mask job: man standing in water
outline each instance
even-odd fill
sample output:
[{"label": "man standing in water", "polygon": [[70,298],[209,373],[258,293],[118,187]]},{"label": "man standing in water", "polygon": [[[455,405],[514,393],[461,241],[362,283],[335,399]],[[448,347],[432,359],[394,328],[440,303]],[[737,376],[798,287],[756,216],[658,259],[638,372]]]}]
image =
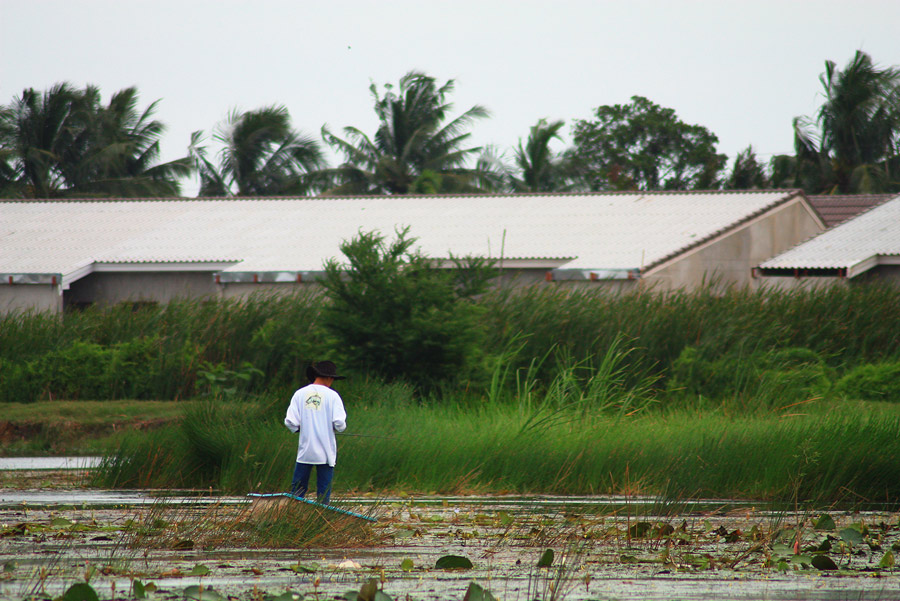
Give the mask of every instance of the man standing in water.
[{"label": "man standing in water", "polygon": [[316,468],[317,501],[328,505],[330,498],[331,486],[337,451],[335,432],[343,432],[346,427],[346,415],[341,396],[331,387],[335,381],[346,378],[338,375],[335,364],[331,360],[312,363],[307,369],[307,376],[311,383],[294,392],[284,422],[288,429],[300,435],[296,464],[290,492],[303,498],[307,491],[312,468]]}]

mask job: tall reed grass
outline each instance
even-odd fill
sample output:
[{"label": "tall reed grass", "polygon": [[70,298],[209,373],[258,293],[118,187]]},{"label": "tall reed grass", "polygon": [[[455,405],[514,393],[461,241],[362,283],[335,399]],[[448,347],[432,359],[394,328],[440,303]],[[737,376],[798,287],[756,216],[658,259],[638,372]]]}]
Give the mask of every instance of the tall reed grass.
[{"label": "tall reed grass", "polygon": [[712,355],[795,347],[808,348],[823,356],[833,366],[857,365],[897,357],[900,352],[900,290],[884,283],[805,290],[722,288],[712,285],[693,291],[678,291],[665,294],[640,293],[603,293],[588,289],[533,288],[522,291],[500,291],[484,298],[491,348],[505,349],[513,339],[525,335],[525,345],[517,367],[526,367],[530,357],[541,357],[554,347],[564,347],[576,360],[598,356],[620,335],[633,342],[637,348],[628,361],[638,373],[647,369],[663,375],[686,346],[699,346]]},{"label": "tall reed grass", "polygon": [[[134,307],[126,304],[68,312],[62,317],[30,312],[0,315],[0,376],[7,384],[0,388],[0,401],[27,402],[42,398],[97,399],[122,398],[179,399],[205,392],[200,372],[220,365],[237,371],[246,362],[264,374],[243,387],[245,391],[284,389],[303,378],[306,365],[321,354],[323,333],[317,325],[319,306],[312,298],[312,293],[299,293],[289,296],[252,295],[249,299],[205,302],[174,301],[166,305]],[[95,382],[97,386],[86,386],[85,382]]]},{"label": "tall reed grass", "polygon": [[[522,386],[537,386],[541,395],[552,381],[570,390],[570,381],[581,378],[585,367],[614,368],[621,381],[634,390],[650,381],[662,391],[683,353],[690,351],[718,371],[735,374],[731,387],[752,402],[761,397],[755,380],[767,374],[740,368],[747,358],[771,355],[785,349],[803,349],[820,358],[833,380],[857,365],[896,361],[900,355],[900,289],[873,284],[792,291],[705,288],[667,294],[598,292],[547,287],[495,291],[483,296],[485,344],[482,366],[457,374],[440,389],[448,403],[462,396],[476,400],[520,399],[530,394]],[[304,371],[310,360],[326,357],[341,361],[340,350],[331,347],[329,335],[319,322],[322,299],[306,292],[291,296],[262,296],[204,303],[179,301],[163,306],[134,308],[126,305],[67,313],[62,319],[35,312],[0,315],[0,402],[26,402],[46,398],[87,399],[180,399],[219,392],[216,387],[244,394],[285,394],[305,380]],[[357,377],[390,377],[396,374],[364,374],[344,363],[341,370]],[[691,394],[718,397],[726,393],[691,389]],[[666,404],[685,395],[675,394],[658,398]],[[622,349],[612,367],[610,349]],[[831,384],[827,378],[815,386],[826,390]],[[792,397],[781,404],[804,400]]]},{"label": "tall reed grass", "polygon": [[[726,407],[715,410],[675,409],[624,414],[620,412],[566,407],[555,419],[536,420],[533,406],[507,403],[450,403],[424,404],[411,400],[373,404],[347,397],[348,433],[340,438],[335,483],[336,495],[348,491],[411,491],[445,494],[488,492],[577,494],[634,494],[740,498],[821,503],[866,501],[896,503],[900,496],[900,468],[894,460],[900,451],[900,408],[886,403],[819,402],[782,410],[732,414]],[[102,466],[95,482],[104,486],[213,488],[233,493],[288,490],[297,442],[275,416],[275,403],[248,411],[247,403],[209,404],[188,412],[179,427],[128,439]]]}]

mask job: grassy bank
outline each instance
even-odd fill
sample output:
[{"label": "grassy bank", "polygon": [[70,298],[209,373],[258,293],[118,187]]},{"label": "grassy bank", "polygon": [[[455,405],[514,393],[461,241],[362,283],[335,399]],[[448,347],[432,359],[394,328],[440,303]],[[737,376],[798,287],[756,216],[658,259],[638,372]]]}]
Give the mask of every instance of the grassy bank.
[{"label": "grassy bank", "polygon": [[127,433],[137,431],[143,432],[162,427],[181,417],[186,403],[170,401],[42,401],[33,403],[0,403],[0,456],[29,456],[101,454],[118,445]]},{"label": "grassy bank", "polygon": [[[348,434],[340,438],[336,491],[498,492],[577,494],[637,494],[679,497],[720,497],[812,502],[816,503],[900,500],[900,468],[894,459],[900,452],[900,408],[882,403],[809,403],[802,408],[732,415],[724,411],[682,409],[625,417],[567,412],[546,414],[541,422],[524,407],[505,404],[420,406],[349,406]],[[188,411],[181,425],[127,438],[98,475],[97,483],[106,486],[210,486],[233,493],[286,490],[294,461],[296,437],[285,430],[270,407],[248,412],[246,405],[216,405],[202,403]]]}]

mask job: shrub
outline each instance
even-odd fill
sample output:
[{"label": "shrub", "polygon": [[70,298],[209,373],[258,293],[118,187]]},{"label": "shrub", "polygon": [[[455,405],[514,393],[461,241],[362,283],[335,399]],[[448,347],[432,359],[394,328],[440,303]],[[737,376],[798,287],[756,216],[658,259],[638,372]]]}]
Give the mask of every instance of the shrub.
[{"label": "shrub", "polygon": [[323,310],[323,323],[334,338],[336,350],[349,368],[367,372],[386,380],[406,380],[423,389],[431,390],[464,374],[471,374],[478,366],[485,329],[478,319],[483,310],[469,299],[485,289],[490,272],[485,264],[473,263],[466,268],[459,264],[457,269],[442,269],[419,252],[411,250],[416,239],[407,237],[408,229],[397,232],[397,239],[389,245],[378,232],[362,233],[340,246],[349,263],[346,268],[333,259],[326,264],[323,285],[330,300]]},{"label": "shrub", "polygon": [[900,362],[884,362],[875,364],[868,364],[856,367],[839,379],[835,385],[835,391],[844,397],[862,400],[878,400],[896,402],[900,401]]},{"label": "shrub", "polygon": [[832,386],[833,378],[832,372],[820,355],[809,349],[801,348],[774,349],[745,354],[733,353],[710,359],[704,358],[703,350],[696,347],[686,347],[672,365],[671,376],[667,386],[670,392],[682,390],[696,396],[701,395],[717,399],[733,398],[739,396],[752,397],[755,403],[766,406],[781,406],[826,394]]},{"label": "shrub", "polygon": [[24,403],[36,401],[40,394],[40,388],[35,377],[30,372],[26,364],[16,363],[7,359],[0,358],[0,395],[0,402],[13,402]]}]

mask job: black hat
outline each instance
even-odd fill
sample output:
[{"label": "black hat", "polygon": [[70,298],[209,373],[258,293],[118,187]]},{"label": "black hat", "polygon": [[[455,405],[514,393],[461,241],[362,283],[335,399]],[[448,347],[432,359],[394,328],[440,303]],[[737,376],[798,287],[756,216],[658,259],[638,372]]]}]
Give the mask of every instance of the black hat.
[{"label": "black hat", "polygon": [[313,382],[318,377],[332,378],[336,380],[341,380],[347,378],[337,374],[336,365],[330,361],[323,361],[319,362],[314,362],[307,368],[306,373],[310,382]]}]

